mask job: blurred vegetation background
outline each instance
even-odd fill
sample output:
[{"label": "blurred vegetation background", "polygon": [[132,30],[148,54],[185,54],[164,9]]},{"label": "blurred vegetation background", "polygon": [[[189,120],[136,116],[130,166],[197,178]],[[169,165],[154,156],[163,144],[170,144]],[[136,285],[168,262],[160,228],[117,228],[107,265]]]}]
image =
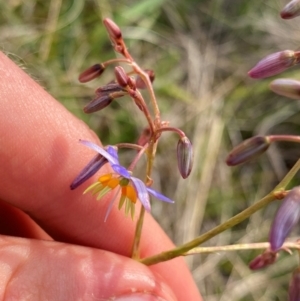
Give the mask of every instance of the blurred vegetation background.
[{"label": "blurred vegetation background", "polygon": [[[155,69],[156,77],[154,86],[160,105],[163,119],[184,130],[193,143],[195,154],[194,168],[190,177],[185,181],[181,179],[177,170],[176,155],[177,136],[165,134],[159,143],[158,154],[153,175],[155,187],[177,202],[174,206],[153,202],[153,214],[177,245],[186,242],[231,217],[268,193],[282,178],[300,156],[300,147],[294,144],[277,144],[258,160],[240,167],[228,168],[224,162],[227,154],[232,147],[255,134],[298,134],[300,129],[300,102],[275,95],[268,90],[268,85],[274,78],[257,81],[247,78],[247,71],[266,55],[282,50],[299,48],[299,31],[300,19],[281,21],[279,11],[288,2],[279,0],[142,0],[138,1],[96,0],[7,0],[0,2],[0,48],[67,108],[90,126],[99,136],[104,144],[122,142],[135,142],[146,123],[130,99],[120,99],[101,112],[89,115],[83,114],[82,108],[93,96],[95,89],[111,80],[114,74],[106,71],[100,79],[81,85],[77,79],[79,73],[91,65],[115,57],[102,23],[104,17],[111,17],[121,28],[131,54],[142,67]],[[277,263],[262,271],[253,272],[248,269],[248,262],[260,252],[244,251],[235,253],[219,253],[186,258],[205,301],[270,300],[286,300],[288,283],[292,271],[297,265],[297,257],[283,254]],[[267,240],[270,225],[278,204],[274,204],[253,215],[250,219],[210,240],[205,245],[223,245],[235,243],[260,242]],[[132,156],[131,152],[122,151],[122,160],[128,163]],[[297,78],[297,67],[281,76]],[[142,162],[137,172],[142,172],[144,166]],[[292,185],[300,184],[298,176]]]}]

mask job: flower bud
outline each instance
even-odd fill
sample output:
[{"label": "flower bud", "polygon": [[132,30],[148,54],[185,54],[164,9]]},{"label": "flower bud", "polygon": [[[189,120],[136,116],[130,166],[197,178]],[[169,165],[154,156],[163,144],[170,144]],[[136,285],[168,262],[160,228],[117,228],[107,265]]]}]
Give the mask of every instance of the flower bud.
[{"label": "flower bud", "polygon": [[90,67],[86,70],[82,72],[79,76],[79,81],[82,83],[84,83],[92,80],[100,76],[105,70],[105,66],[102,64],[96,64]]},{"label": "flower bud", "polygon": [[109,35],[112,41],[115,42],[118,40],[120,40],[122,38],[122,34],[120,29],[117,24],[112,21],[111,19],[107,18],[106,17],[103,21],[103,25],[104,24]]},{"label": "flower bud", "polygon": [[272,251],[278,251],[282,246],[286,238],[289,234],[293,228],[298,222],[300,218],[300,185],[292,189],[281,202],[282,202],[277,212],[272,224],[270,232],[269,239]]},{"label": "flower bud", "polygon": [[124,88],[128,86],[129,78],[129,77],[125,71],[121,66],[117,66],[116,68],[115,66],[115,76],[118,83],[121,87],[125,87]]},{"label": "flower bud", "polygon": [[280,73],[286,70],[290,67],[291,67],[297,63],[297,59],[295,55],[295,52],[290,50],[286,50],[284,51],[283,51],[271,54],[264,58],[256,64],[256,66],[249,71],[248,74],[251,78],[253,78],[257,79],[270,77]]},{"label": "flower bud", "polygon": [[84,167],[84,168],[74,180],[71,184],[70,186],[71,190],[73,190],[83,183],[95,174],[102,166],[108,162],[102,155],[98,154]]},{"label": "flower bud", "polygon": [[226,162],[228,166],[233,166],[241,164],[246,162],[255,158],[266,151],[269,147],[270,143],[267,137],[263,136],[255,136],[251,138],[244,141],[233,149],[229,154],[227,157]]},{"label": "flower bud", "polygon": [[283,8],[283,9],[280,14],[283,19],[291,19],[296,17],[300,15],[300,1],[298,0],[294,0],[290,2]]},{"label": "flower bud", "polygon": [[97,88],[95,92],[97,96],[98,95],[104,95],[102,94],[106,93],[116,92],[127,91],[121,87],[118,83],[113,82],[101,87]]},{"label": "flower bud", "polygon": [[292,99],[300,99],[300,81],[292,79],[277,79],[273,81],[272,81],[269,86],[272,91],[280,95],[285,96]]},{"label": "flower bud", "polygon": [[178,141],[177,150],[177,156],[178,168],[181,175],[183,179],[186,179],[189,175],[192,169],[193,163],[193,148],[191,143],[189,139],[185,136]]},{"label": "flower bud", "polygon": [[108,106],[112,102],[114,98],[110,95],[112,94],[100,94],[100,95],[88,103],[83,109],[84,112],[88,114],[91,113],[99,111],[103,109]]},{"label": "flower bud", "polygon": [[254,258],[249,264],[249,268],[252,270],[256,270],[264,268],[274,263],[276,260],[279,254],[268,249],[261,254]]},{"label": "flower bud", "polygon": [[289,292],[288,290],[289,296],[289,301],[299,301],[300,299],[300,269],[299,267],[293,272],[292,277],[289,284]]},{"label": "flower bud", "polygon": [[[145,89],[146,87],[145,83],[144,82],[140,76],[138,75],[136,78],[136,83],[135,83],[137,88],[140,89]],[[153,82],[155,78],[155,74],[153,70],[145,69],[147,70],[144,70],[147,74],[152,84],[152,82]]]}]

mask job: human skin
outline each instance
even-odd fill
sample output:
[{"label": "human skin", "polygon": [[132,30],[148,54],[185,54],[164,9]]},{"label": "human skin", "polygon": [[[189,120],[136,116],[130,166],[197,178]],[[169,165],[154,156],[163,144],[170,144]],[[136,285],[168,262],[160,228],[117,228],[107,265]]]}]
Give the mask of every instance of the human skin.
[{"label": "human skin", "polygon": [[[112,300],[154,300],[201,300],[197,288],[183,259],[179,258],[166,262],[147,267],[129,258],[135,226],[134,222],[114,206],[106,223],[104,219],[110,195],[98,202],[89,194],[82,196],[82,191],[100,175],[110,171],[107,163],[99,173],[75,190],[71,192],[69,185],[96,153],[78,143],[79,138],[100,144],[95,134],[80,120],[74,116],[2,53],[0,54],[0,217],[0,286],[0,300]],[[154,219],[147,212],[143,229],[140,250],[141,258],[175,247]]]}]

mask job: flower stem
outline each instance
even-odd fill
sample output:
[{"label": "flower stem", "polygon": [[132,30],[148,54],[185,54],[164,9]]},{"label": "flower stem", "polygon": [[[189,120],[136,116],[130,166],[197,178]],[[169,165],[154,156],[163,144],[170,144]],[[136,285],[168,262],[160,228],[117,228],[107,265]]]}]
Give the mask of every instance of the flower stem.
[{"label": "flower stem", "polygon": [[268,138],[270,142],[277,142],[275,141],[281,142],[285,141],[287,142],[291,142],[300,143],[300,136],[288,135],[270,135],[266,137]]},{"label": "flower stem", "polygon": [[298,160],[295,164],[291,169],[281,181],[275,188],[273,191],[281,191],[285,190],[287,186],[299,170],[300,168],[300,159],[298,159]]},{"label": "flower stem", "polygon": [[[142,205],[140,213],[139,218],[136,225],[135,234],[132,248],[131,257],[134,259],[139,260],[139,247],[141,236],[145,212],[145,209]],[[157,146],[157,140],[155,143],[152,139],[149,144],[148,153],[147,151],[148,157],[147,163],[146,180],[146,184],[151,175],[152,168]]]},{"label": "flower stem", "polygon": [[140,75],[140,76],[146,85],[147,87],[147,89],[150,95],[150,99],[152,104],[155,116],[155,120],[156,118],[157,122],[160,121],[160,112],[156,99],[152,84],[147,73],[143,70],[134,62],[131,63],[132,67],[135,71],[136,73]]},{"label": "flower stem", "polygon": [[[237,244],[221,246],[203,247],[198,247],[193,249],[182,255],[186,256],[189,255],[193,255],[203,253],[211,253],[223,251],[233,251],[248,250],[263,249],[267,249],[271,246],[269,242],[263,242],[261,243]],[[286,249],[293,249],[300,250],[300,246],[299,242],[285,242],[282,247],[281,249],[285,250]]]},{"label": "flower stem", "polygon": [[136,225],[135,234],[132,248],[131,257],[133,259],[138,260],[139,258],[139,246],[141,237],[142,229],[144,218],[145,213],[145,209],[142,205],[140,213],[139,218]]},{"label": "flower stem", "polygon": [[114,58],[116,59],[111,59],[104,62],[102,63],[106,68],[109,65],[114,64],[125,63],[129,64],[131,63],[130,60],[129,60],[125,58],[124,59],[120,58]]},{"label": "flower stem", "polygon": [[277,199],[276,194],[284,189],[295,175],[300,168],[300,158],[293,167],[279,184],[275,188],[275,189],[263,198],[246,209],[231,218],[225,222],[217,226],[212,229],[201,235],[195,239],[187,243],[168,251],[163,252],[159,254],[140,260],[140,262],[146,265],[151,265],[156,264],[160,262],[166,261],[182,255],[192,249],[196,247],[220,233],[240,223],[249,217],[260,209],[264,207],[273,201]]}]

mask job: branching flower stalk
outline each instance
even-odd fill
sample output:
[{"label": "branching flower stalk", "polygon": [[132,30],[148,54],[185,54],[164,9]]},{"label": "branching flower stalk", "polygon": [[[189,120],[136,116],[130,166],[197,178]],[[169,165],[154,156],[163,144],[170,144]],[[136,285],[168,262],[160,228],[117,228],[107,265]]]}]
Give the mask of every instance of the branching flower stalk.
[{"label": "branching flower stalk", "polygon": [[[138,154],[136,155],[128,169],[119,164],[117,148],[108,145],[104,151],[98,146],[86,141],[81,142],[86,146],[91,148],[98,153],[71,184],[71,189],[75,189],[98,171],[105,163],[109,162],[113,170],[113,173],[100,177],[97,182],[88,187],[84,192],[91,192],[101,198],[107,193],[116,189],[115,195],[109,206],[105,219],[107,219],[110,211],[115,200],[121,191],[121,196],[119,204],[120,209],[126,203],[125,210],[126,214],[130,212],[133,219],[134,215],[134,204],[138,198],[142,204],[140,214],[136,225],[136,229],[132,249],[132,258],[139,259],[139,247],[145,211],[150,211],[150,206],[149,193],[162,201],[170,202],[174,202],[151,188],[152,182],[151,175],[158,142],[162,132],[169,131],[176,132],[180,137],[177,148],[178,162],[179,170],[183,178],[189,177],[192,167],[193,158],[192,146],[189,140],[186,136],[183,131],[169,126],[169,123],[160,119],[160,112],[152,84],[155,76],[153,70],[143,70],[134,60],[127,49],[120,29],[111,19],[105,19],[103,21],[115,51],[123,56],[123,58],[112,59],[92,66],[80,74],[79,81],[84,83],[99,77],[106,70],[109,65],[118,64],[114,69],[115,80],[97,89],[95,98],[85,106],[84,112],[89,114],[103,109],[112,103],[115,99],[119,99],[128,94],[146,118],[148,125],[141,135],[138,144],[133,144],[123,143],[116,146],[126,147],[138,150]],[[132,176],[131,173],[144,152],[147,157],[147,164],[144,184],[138,179]],[[139,90],[147,88],[150,98],[151,111],[148,106]],[[133,69],[127,73],[119,64],[121,63],[129,66]]]},{"label": "branching flower stalk", "polygon": [[[252,269],[260,269],[276,262],[279,250],[300,249],[299,243],[284,242],[288,235],[300,218],[300,186],[285,190],[300,168],[300,159],[273,190],[263,198],[231,218],[189,242],[175,248],[147,258],[139,258],[139,249],[145,213],[151,211],[150,195],[162,201],[173,203],[174,201],[156,191],[151,188],[152,182],[151,175],[155,156],[159,140],[163,132],[175,132],[179,137],[177,148],[177,160],[179,172],[184,179],[190,175],[193,164],[193,153],[192,144],[183,131],[177,128],[169,126],[169,122],[161,120],[158,104],[152,85],[155,76],[152,70],[142,69],[134,60],[127,49],[120,28],[110,19],[104,19],[104,24],[115,51],[124,57],[113,59],[92,66],[79,75],[79,80],[83,83],[97,78],[106,70],[109,65],[118,64],[114,70],[115,80],[99,88],[95,92],[96,96],[84,109],[85,113],[92,113],[105,108],[113,101],[127,95],[131,98],[146,118],[147,124],[136,144],[122,143],[112,146],[107,146],[103,148],[88,141],[80,141],[86,146],[94,150],[97,154],[78,175],[71,185],[71,189],[75,189],[95,174],[106,162],[111,165],[112,172],[98,178],[97,182],[88,187],[84,192],[91,192],[101,199],[107,192],[116,191],[109,206],[105,219],[107,218],[115,200],[119,197],[119,210],[125,203],[125,213],[134,218],[135,204],[138,199],[142,204],[136,226],[134,240],[132,246],[132,257],[146,265],[152,265],[178,257],[207,252],[229,251],[264,248],[264,252],[255,258],[248,266]],[[224,231],[240,223],[275,200],[282,200],[271,228],[268,243],[263,243],[197,248],[203,243]],[[286,135],[269,135],[267,136],[255,136],[244,141],[230,152],[226,160],[227,165],[233,166],[245,163],[266,152],[273,142],[300,142],[300,136]],[[285,50],[268,55],[249,71],[249,76],[256,79],[270,77],[283,72],[289,68],[300,64],[300,51]],[[279,79],[272,82],[270,87],[275,93],[295,99],[300,96],[300,81]],[[127,169],[119,163],[118,154],[118,148],[131,148],[138,152]],[[300,15],[300,0],[293,0],[286,6],[281,14],[282,18],[290,18]],[[144,181],[132,176],[132,172],[143,154],[147,157],[146,173]],[[300,281],[300,268],[296,269],[291,284],[290,300],[298,300]],[[138,89],[147,89],[150,100],[151,110]],[[119,64],[125,64],[133,68],[127,73]]]}]

